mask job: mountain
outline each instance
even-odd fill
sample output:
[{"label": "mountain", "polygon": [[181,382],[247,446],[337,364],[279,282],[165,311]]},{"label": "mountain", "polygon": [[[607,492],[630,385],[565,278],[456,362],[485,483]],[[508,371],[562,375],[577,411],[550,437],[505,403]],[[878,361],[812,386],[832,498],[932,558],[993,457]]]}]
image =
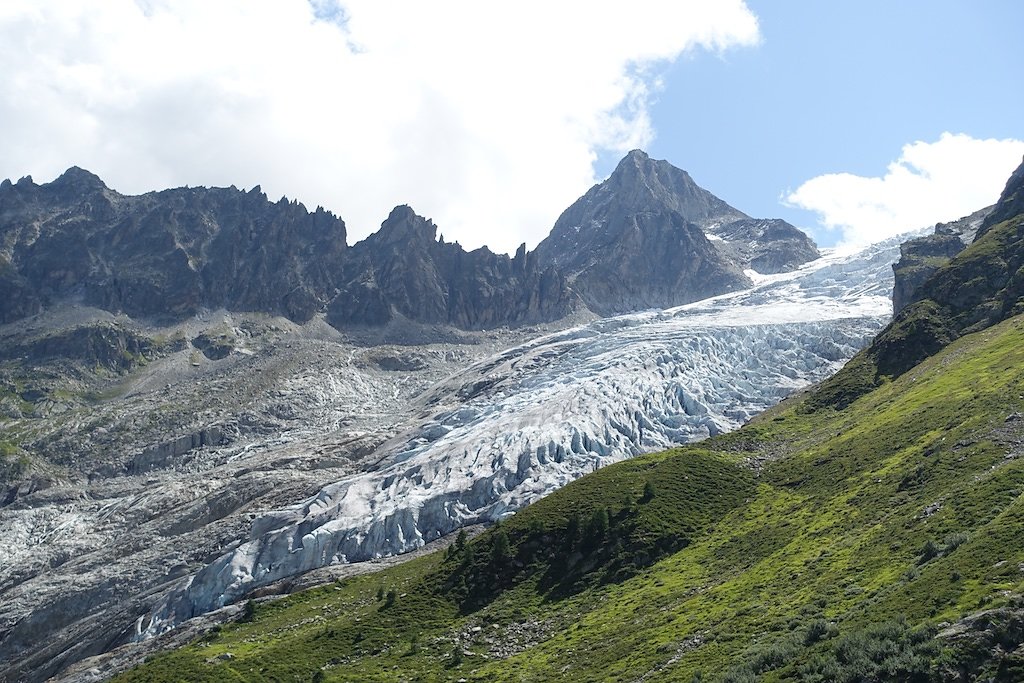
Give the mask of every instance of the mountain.
[{"label": "mountain", "polygon": [[[928,278],[911,304],[835,377],[768,410],[737,431],[601,468],[562,488],[473,538],[459,535],[447,549],[380,572],[349,578],[281,600],[264,601],[255,592],[234,624],[210,630],[189,646],[160,654],[115,681],[312,678],[318,680],[400,679],[467,680],[585,680],[1014,681],[1024,679],[1024,497],[1024,418],[1024,324],[1014,277],[1024,252],[1020,237],[1022,214],[1006,210],[1019,196],[1018,172],[971,244]],[[922,359],[838,403],[834,387],[851,368],[885,368],[884,359]],[[921,348],[920,337],[939,326],[957,339]],[[315,531],[302,541],[302,554],[321,542]],[[833,283],[842,263],[821,281]],[[935,324],[914,327],[926,315]]]},{"label": "mountain", "polygon": [[539,269],[534,254],[527,254],[524,245],[513,258],[492,253],[485,247],[467,253],[461,246],[438,239],[436,226],[430,221],[415,214],[409,206],[395,208],[379,231],[354,246],[345,269],[345,282],[327,310],[327,321],[339,328],[354,325],[384,325],[399,316],[419,323],[451,325],[463,329],[481,329],[553,321],[566,317],[578,308],[578,301],[566,285],[563,277],[553,268]]},{"label": "mountain", "polygon": [[424,325],[438,323],[471,329],[557,320],[572,312],[577,303],[556,272],[538,270],[535,260],[522,253],[515,260],[483,249],[468,253],[459,245],[436,242],[433,225],[404,206],[396,208],[377,234],[349,248],[343,221],[320,208],[311,213],[295,201],[270,202],[257,186],[247,193],[233,188],[180,188],[128,198],[107,188],[97,176],[74,167],[50,184],[36,185],[27,178],[0,187],[0,323],[23,319],[67,298],[114,313],[176,322],[209,308],[275,314],[303,324],[323,310],[334,325],[381,326],[399,315]]},{"label": "mountain", "polygon": [[[490,332],[456,343],[448,338],[427,345],[359,347],[328,335],[330,328],[289,324],[287,320],[218,315],[182,328],[135,330],[122,318],[107,322],[140,357],[102,384],[50,384],[37,377],[55,367],[37,351],[31,383],[7,385],[19,399],[32,389],[47,397],[3,433],[20,456],[31,458],[34,473],[0,512],[0,531],[7,537],[40,540],[0,548],[0,658],[45,677],[83,657],[98,654],[255,591],[275,591],[305,572],[360,570],[358,561],[411,550],[461,526],[498,519],[594,469],[633,456],[735,429],[752,416],[837,368],[887,322],[895,243],[850,256],[834,255],[799,272],[772,276],[755,288],[684,307],[605,319],[545,335],[494,338]],[[229,346],[230,353],[205,355],[194,344],[199,337]],[[166,339],[167,348],[148,349],[130,339]],[[65,348],[43,332],[32,348]]]},{"label": "mountain", "polygon": [[377,233],[349,247],[344,221],[320,208],[311,213],[297,201],[270,202],[258,186],[247,192],[233,188],[181,188],[126,197],[110,189],[95,175],[75,166],[49,184],[37,185],[30,178],[0,183],[0,324],[16,321],[69,301],[115,313],[175,323],[208,309],[281,315],[301,325],[321,313],[336,328],[378,327],[403,321],[473,330],[554,322],[587,309],[602,314],[676,305],[750,285],[742,269],[751,266],[770,273],[790,269],[817,256],[811,241],[793,227],[776,220],[726,231],[713,243],[701,229],[723,229],[720,222],[750,220],[692,182],[686,173],[637,151],[626,157],[610,178],[570,207],[535,253],[521,247],[514,258],[439,240],[433,223],[404,206],[395,208]]},{"label": "mountain", "polygon": [[818,257],[818,251],[806,235],[784,221],[755,221],[697,185],[686,172],[635,149],[627,155],[607,180],[593,187],[558,218],[549,236],[536,247],[537,260],[561,270],[590,309],[605,315],[647,308],[666,308],[741,289],[751,284],[743,269],[754,268],[763,273],[784,272]]},{"label": "mountain", "polygon": [[[376,565],[345,562],[410,551],[459,526],[492,521],[607,463],[735,428],[751,416],[836,369],[885,322],[893,245],[850,258],[831,257],[799,271],[757,278],[758,284],[717,301],[605,319],[570,329],[571,320],[593,320],[569,273],[523,248],[512,258],[443,241],[432,222],[398,206],[374,235],[349,247],[341,219],[286,200],[271,203],[259,189],[181,188],[127,198],[75,168],[51,184],[37,185],[28,179],[0,186],[0,305],[9,322],[0,327],[0,534],[11,542],[0,546],[0,679],[44,680],[78,661],[123,646],[138,653],[138,639],[253,590],[275,592],[300,580],[294,572],[362,571]],[[593,268],[632,262],[681,230],[703,245],[706,260],[736,273],[748,265],[736,251],[765,233],[754,220],[730,246],[697,230],[675,210],[654,220],[648,212],[630,213],[636,244],[596,253]],[[694,262],[681,246],[650,279],[621,277],[632,288],[609,287],[604,305],[645,307],[683,295]]]},{"label": "mountain", "polygon": [[52,182],[38,186],[28,178],[0,185],[0,258],[5,265],[0,287],[0,321],[8,322],[33,314],[65,297],[109,311],[170,320],[191,316],[204,307],[282,314],[301,322],[307,320],[324,304],[347,252],[344,222],[319,208],[314,214],[292,201],[269,202],[257,187],[246,193],[232,188],[182,188],[127,198],[107,188],[97,176],[74,167]]}]

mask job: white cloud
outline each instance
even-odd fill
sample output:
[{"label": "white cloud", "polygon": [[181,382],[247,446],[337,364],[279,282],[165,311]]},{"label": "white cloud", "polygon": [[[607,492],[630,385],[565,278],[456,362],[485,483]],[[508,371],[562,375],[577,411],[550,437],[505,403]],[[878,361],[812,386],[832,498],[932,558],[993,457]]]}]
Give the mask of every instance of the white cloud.
[{"label": "white cloud", "polygon": [[350,241],[371,232],[397,203],[407,203],[436,221],[448,240],[505,251],[543,238],[559,212],[593,183],[593,163],[599,151],[623,151],[649,143],[653,135],[647,112],[648,97],[658,87],[656,69],[690,49],[720,50],[758,42],[757,20],[741,0],[487,3],[470,0],[381,2],[369,0],[93,0],[71,3],[60,0],[4,0],[0,16],[0,177],[51,179],[72,164],[93,170],[117,190],[134,193],[176,185],[260,185],[274,199],[283,194],[339,212],[349,225]]},{"label": "white cloud", "polygon": [[1019,165],[1024,154],[1024,140],[976,139],[964,134],[951,134],[947,132],[931,143],[919,141],[904,146],[899,158],[890,164],[883,177],[863,177],[847,173],[827,174],[810,179],[784,198],[785,203],[819,213],[822,224],[828,229],[841,231],[841,242],[849,244],[862,244],[876,241],[904,232],[959,218],[995,202],[1013,170]]}]

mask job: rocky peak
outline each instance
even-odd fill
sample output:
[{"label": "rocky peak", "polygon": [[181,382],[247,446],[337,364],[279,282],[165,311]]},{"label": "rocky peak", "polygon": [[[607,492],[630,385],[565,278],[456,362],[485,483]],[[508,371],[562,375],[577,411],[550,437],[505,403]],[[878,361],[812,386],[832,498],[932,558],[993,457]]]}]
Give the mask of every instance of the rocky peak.
[{"label": "rocky peak", "polygon": [[748,218],[696,184],[688,174],[665,161],[651,159],[646,153],[636,149],[625,156],[607,180],[595,186],[561,214],[550,235],[537,246],[536,256],[539,263],[556,267],[566,275],[591,310],[604,314],[678,305],[750,285],[739,266],[712,245],[701,227]]},{"label": "rocky peak", "polygon": [[96,174],[76,166],[72,166],[57,178],[43,187],[50,190],[55,190],[66,196],[79,196],[91,194],[108,189],[106,185]]},{"label": "rocky peak", "polygon": [[468,252],[459,244],[435,240],[437,228],[431,220],[418,215],[408,206],[399,206],[393,210],[379,231],[354,246],[344,274],[345,283],[328,308],[327,319],[334,326],[379,326],[404,320],[427,325],[451,325],[464,329],[478,329],[558,320],[572,312],[578,303],[561,276],[551,269],[540,269],[522,245],[514,259],[502,254],[495,254],[485,247]]},{"label": "rocky peak", "polygon": [[97,176],[75,166],[53,181],[41,186],[13,187],[20,196],[4,201],[0,219],[0,242],[10,264],[0,276],[0,322],[15,320],[68,297],[112,312],[171,319],[187,317],[203,307],[282,314],[302,323],[322,308],[333,291],[346,249],[344,223],[328,213],[310,214],[298,203],[270,203],[257,187],[247,193],[234,188],[182,188],[127,197],[107,188]]},{"label": "rocky peak", "polygon": [[624,157],[606,182],[600,186],[603,190],[596,193],[594,199],[600,199],[602,195],[614,194],[616,202],[624,209],[631,211],[640,211],[667,208],[679,213],[687,220],[703,228],[713,224],[746,218],[747,216],[696,184],[688,173],[663,160],[654,160],[641,150],[633,150]]},{"label": "rocky peak", "polygon": [[642,150],[633,150],[622,159],[608,179],[592,188],[560,216],[553,229],[552,236],[561,231],[587,230],[596,225],[622,223],[625,217],[635,213],[672,211],[678,213],[686,220],[702,228],[734,221],[748,217],[695,183],[688,173],[663,160],[653,160]]},{"label": "rocky peak", "polygon": [[366,239],[378,244],[397,244],[404,247],[410,243],[417,245],[436,243],[437,227],[432,221],[416,214],[409,205],[400,205],[393,209],[378,231]]}]

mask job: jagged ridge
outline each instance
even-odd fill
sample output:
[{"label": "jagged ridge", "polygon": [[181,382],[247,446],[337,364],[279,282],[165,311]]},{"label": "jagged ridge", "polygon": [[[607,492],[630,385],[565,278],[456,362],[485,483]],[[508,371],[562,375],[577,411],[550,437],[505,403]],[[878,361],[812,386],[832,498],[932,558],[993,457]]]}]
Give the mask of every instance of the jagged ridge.
[{"label": "jagged ridge", "polygon": [[736,229],[711,243],[702,230],[750,219],[697,185],[682,171],[637,151],[627,156],[608,180],[594,188],[562,216],[550,236],[531,254],[523,245],[513,258],[437,240],[434,224],[404,206],[396,208],[375,234],[349,248],[344,221],[320,208],[311,213],[297,201],[270,202],[258,186],[247,192],[231,188],[181,188],[131,197],[109,190],[97,176],[75,166],[51,183],[36,185],[30,178],[0,183],[0,323],[19,320],[67,298],[128,316],[180,321],[205,308],[280,314],[302,324],[323,311],[336,327],[379,326],[401,320],[476,330],[559,320],[585,307],[602,314],[676,305],[750,285],[741,269],[751,266],[769,272],[789,270],[817,255],[812,242],[793,227],[776,221],[770,230],[749,230],[732,242]]}]

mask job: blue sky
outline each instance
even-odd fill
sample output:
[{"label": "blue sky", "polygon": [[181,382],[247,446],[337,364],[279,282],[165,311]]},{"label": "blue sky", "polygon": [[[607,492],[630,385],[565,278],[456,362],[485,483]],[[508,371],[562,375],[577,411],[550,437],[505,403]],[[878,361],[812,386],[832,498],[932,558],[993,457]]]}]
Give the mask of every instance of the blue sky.
[{"label": "blue sky", "polygon": [[696,181],[749,215],[786,218],[824,243],[867,241],[966,214],[993,200],[1024,153],[1019,28],[1024,25],[1024,3],[1014,1],[738,0],[576,0],[487,3],[474,0],[173,0],[5,0],[0,8],[0,176],[49,181],[74,164],[92,170],[118,191],[133,194],[180,185],[261,186],[272,200],[284,196],[332,210],[346,220],[350,243],[369,235],[398,203],[434,220],[447,240],[508,253],[543,239],[563,209],[608,174],[625,152],[638,146],[691,172]]},{"label": "blue sky", "polygon": [[[647,151],[687,169],[700,184],[751,215],[782,217],[795,224],[815,229],[820,241],[828,243],[838,236],[819,229],[815,213],[781,204],[780,197],[809,179],[827,173],[845,172],[870,177],[881,176],[907,143],[937,141],[943,132],[962,133],[977,138],[1024,138],[1024,56],[1020,44],[1020,30],[1024,25],[1024,3],[1012,0],[975,2],[940,0],[878,1],[753,0],[747,3],[759,20],[762,39],[758,46],[731,50],[719,55],[701,51],[682,57],[664,71],[665,86],[650,110],[656,136]],[[615,163],[603,154],[601,173]]]}]

